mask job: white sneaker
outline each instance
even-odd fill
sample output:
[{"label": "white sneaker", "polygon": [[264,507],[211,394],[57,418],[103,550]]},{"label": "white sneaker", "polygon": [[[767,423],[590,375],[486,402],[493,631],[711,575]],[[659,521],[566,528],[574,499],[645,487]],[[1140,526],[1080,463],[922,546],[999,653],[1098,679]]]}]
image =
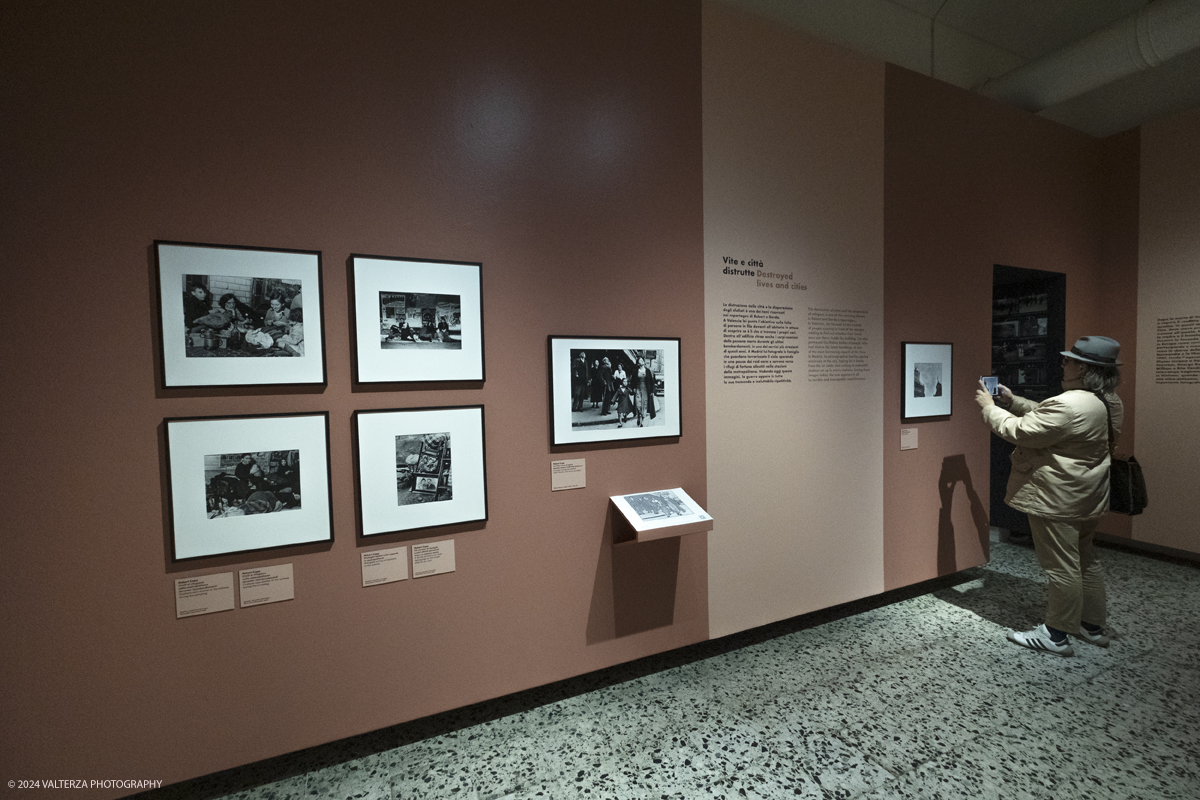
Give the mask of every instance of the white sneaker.
[{"label": "white sneaker", "polygon": [[1114,637],[1112,631],[1108,628],[1101,628],[1096,631],[1090,631],[1081,624],[1077,637],[1091,644],[1101,647],[1108,647]]},{"label": "white sneaker", "polygon": [[1023,647],[1034,650],[1046,652],[1065,657],[1073,656],[1074,652],[1068,641],[1064,639],[1061,643],[1054,642],[1046,626],[1042,624],[1033,630],[1026,632],[1009,631],[1007,635],[1008,640]]}]

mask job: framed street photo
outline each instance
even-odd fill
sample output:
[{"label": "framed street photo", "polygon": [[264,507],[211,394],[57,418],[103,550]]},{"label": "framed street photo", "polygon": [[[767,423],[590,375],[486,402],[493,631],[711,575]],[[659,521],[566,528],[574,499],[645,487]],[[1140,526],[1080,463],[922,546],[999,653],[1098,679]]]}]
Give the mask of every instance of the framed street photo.
[{"label": "framed street photo", "polygon": [[455,407],[355,411],[359,499],[364,536],[488,520],[483,405]]},{"label": "framed street photo", "polygon": [[164,387],[213,386],[250,386],[284,384],[326,384],[320,252],[163,241],[156,241]]},{"label": "framed street photo", "polygon": [[662,338],[550,336],[548,340],[552,445],[676,437],[681,436],[680,383],[680,338]]},{"label": "framed street photo", "polygon": [[951,415],[952,385],[952,343],[932,343],[902,342],[904,366],[902,419],[906,421],[946,417]]},{"label": "framed street photo", "polygon": [[413,259],[352,254],[356,339],[356,375],[359,383],[391,382],[484,381],[483,328],[481,298],[481,263]]},{"label": "framed street photo", "polygon": [[333,540],[328,438],[328,412],[258,416],[175,418],[165,420],[169,475],[168,498],[172,528],[172,561]]}]

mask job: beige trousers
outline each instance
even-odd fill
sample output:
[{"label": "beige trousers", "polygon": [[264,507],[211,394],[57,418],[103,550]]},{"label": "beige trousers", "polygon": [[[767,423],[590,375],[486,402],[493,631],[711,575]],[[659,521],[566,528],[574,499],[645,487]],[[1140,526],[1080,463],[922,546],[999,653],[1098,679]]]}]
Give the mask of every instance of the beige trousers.
[{"label": "beige trousers", "polygon": [[1047,519],[1028,514],[1037,557],[1049,580],[1045,625],[1074,634],[1079,630],[1081,621],[1098,626],[1106,625],[1106,595],[1103,570],[1093,553],[1093,535],[1098,524],[1098,519],[1082,521],[1063,521]]}]

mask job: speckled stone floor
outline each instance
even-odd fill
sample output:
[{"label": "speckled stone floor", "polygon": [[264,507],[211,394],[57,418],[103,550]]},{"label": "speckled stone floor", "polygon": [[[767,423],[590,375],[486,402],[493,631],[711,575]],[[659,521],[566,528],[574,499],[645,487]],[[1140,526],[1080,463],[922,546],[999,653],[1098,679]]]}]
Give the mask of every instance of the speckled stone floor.
[{"label": "speckled stone floor", "polygon": [[923,798],[1063,798],[1139,800],[1200,797],[1200,570],[1196,565],[1105,547],[1100,553],[1108,574],[1112,625],[1120,636],[1107,650],[1076,642],[1073,659],[1026,651],[1003,640],[1006,628],[1027,629],[1040,621],[1045,584],[1031,548],[994,542],[990,564],[908,590],[766,627],[301,753],[166,788],[146,797],[226,797],[246,800],[305,798],[528,800],[535,798]]}]

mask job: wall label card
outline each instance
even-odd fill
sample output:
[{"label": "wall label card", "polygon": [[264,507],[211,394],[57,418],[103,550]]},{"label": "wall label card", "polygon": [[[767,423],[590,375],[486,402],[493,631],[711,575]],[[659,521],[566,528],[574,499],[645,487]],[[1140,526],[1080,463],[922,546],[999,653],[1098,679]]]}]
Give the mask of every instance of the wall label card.
[{"label": "wall label card", "polygon": [[586,487],[586,459],[573,459],[571,460],[560,460],[552,461],[551,467],[552,479],[552,491],[559,491]]},{"label": "wall label card", "polygon": [[233,572],[175,579],[175,589],[177,618],[193,616],[230,610],[234,609]]},{"label": "wall label card", "polygon": [[280,565],[243,570],[239,571],[241,607],[246,607],[290,600],[294,599],[293,566],[289,563]]},{"label": "wall label card", "polygon": [[362,583],[363,587],[405,580],[409,578],[407,545],[399,547],[374,550],[361,553]]},{"label": "wall label card", "polygon": [[413,573],[414,578],[447,573],[456,571],[455,562],[454,539],[440,542],[412,545]]},{"label": "wall label card", "polygon": [[901,433],[900,446],[901,451],[918,449],[918,428],[902,428],[900,432]]}]

